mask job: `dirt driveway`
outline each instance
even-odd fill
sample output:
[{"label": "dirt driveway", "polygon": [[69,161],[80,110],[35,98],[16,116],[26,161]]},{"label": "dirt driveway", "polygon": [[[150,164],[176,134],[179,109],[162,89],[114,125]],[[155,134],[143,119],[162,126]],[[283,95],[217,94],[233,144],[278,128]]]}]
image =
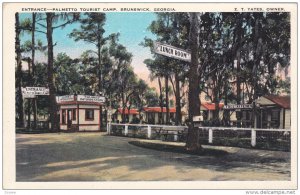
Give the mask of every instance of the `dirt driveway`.
[{"label": "dirt driveway", "polygon": [[127,143],[136,139],[132,138],[107,136],[103,133],[54,133],[52,134],[17,134],[16,143],[16,161],[17,181],[197,181],[220,181],[233,180],[238,181],[247,180],[251,181],[264,180],[290,180],[290,152],[268,151],[262,150],[244,149],[228,147],[212,147],[227,151],[228,154],[221,156],[200,156],[185,154],[159,151],[138,147]]}]

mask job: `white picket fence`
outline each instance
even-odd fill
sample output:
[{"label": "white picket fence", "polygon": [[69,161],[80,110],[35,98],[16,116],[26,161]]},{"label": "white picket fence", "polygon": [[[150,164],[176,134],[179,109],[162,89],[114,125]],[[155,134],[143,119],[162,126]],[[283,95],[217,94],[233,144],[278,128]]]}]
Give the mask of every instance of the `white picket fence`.
[{"label": "white picket fence", "polygon": [[[218,138],[214,134],[222,135],[222,132],[224,132],[223,135],[226,139],[227,133],[232,133],[243,132],[248,135],[251,131],[251,147],[255,147],[257,143],[257,134],[265,133],[265,135],[269,137],[268,139],[282,139],[278,136],[281,136],[283,140],[288,136],[290,140],[290,136],[291,130],[289,129],[262,129],[248,128],[226,127],[198,127],[199,131],[208,131],[207,139],[209,144],[214,144],[214,139]],[[129,132],[129,127],[136,127],[142,129],[146,129],[146,138],[151,139],[153,133],[157,134],[161,133],[166,135],[173,135],[173,140],[178,142],[178,135],[186,134],[188,127],[186,126],[177,126],[161,125],[139,124],[125,124],[111,123],[107,123],[107,134],[111,134],[113,130],[112,127],[114,126],[118,127],[122,127],[121,135],[128,136]],[[271,137],[272,133],[275,134],[273,138]],[[279,133],[281,135],[276,135]],[[264,136],[260,136],[260,138],[262,137]]]}]

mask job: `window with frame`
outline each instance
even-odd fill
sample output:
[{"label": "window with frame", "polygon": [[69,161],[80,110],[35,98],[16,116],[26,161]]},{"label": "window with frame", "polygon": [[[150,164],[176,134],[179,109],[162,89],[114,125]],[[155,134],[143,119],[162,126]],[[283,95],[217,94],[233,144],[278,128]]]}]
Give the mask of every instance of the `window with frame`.
[{"label": "window with frame", "polygon": [[88,120],[94,120],[94,110],[92,109],[86,109],[85,112],[85,119]]},{"label": "window with frame", "polygon": [[278,109],[273,109],[271,112],[271,126],[274,128],[278,128],[280,125],[280,110]]}]

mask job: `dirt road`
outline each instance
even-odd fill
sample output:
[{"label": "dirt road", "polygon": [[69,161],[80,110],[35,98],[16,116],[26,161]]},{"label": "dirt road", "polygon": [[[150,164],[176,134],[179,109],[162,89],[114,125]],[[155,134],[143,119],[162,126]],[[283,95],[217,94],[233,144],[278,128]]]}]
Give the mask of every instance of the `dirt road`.
[{"label": "dirt road", "polygon": [[132,138],[108,136],[102,133],[54,133],[52,134],[17,134],[16,143],[16,161],[17,181],[204,181],[220,181],[233,180],[238,181],[247,180],[251,181],[264,180],[290,180],[290,152],[270,151],[224,147],[212,147],[229,152],[227,155],[219,156],[200,156],[185,154],[158,151],[139,147],[127,143],[136,139]]}]

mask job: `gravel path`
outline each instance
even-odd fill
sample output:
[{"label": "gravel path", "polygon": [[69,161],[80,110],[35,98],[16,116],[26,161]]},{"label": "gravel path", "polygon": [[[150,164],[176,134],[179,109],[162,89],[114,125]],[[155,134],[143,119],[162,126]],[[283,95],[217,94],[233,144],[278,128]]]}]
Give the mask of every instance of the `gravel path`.
[{"label": "gravel path", "polygon": [[[246,180],[251,181],[259,181],[290,180],[290,152],[271,151],[226,147],[204,146],[206,148],[222,150],[227,152],[227,155],[216,156],[208,155],[200,156],[178,153],[159,151],[140,147],[127,143],[138,139],[122,137],[107,136],[103,133],[54,133],[50,134],[17,134],[16,139],[16,161],[17,181],[228,181],[242,181]],[[161,141],[150,140],[150,142],[157,143]],[[171,143],[179,145],[183,143]]]}]

